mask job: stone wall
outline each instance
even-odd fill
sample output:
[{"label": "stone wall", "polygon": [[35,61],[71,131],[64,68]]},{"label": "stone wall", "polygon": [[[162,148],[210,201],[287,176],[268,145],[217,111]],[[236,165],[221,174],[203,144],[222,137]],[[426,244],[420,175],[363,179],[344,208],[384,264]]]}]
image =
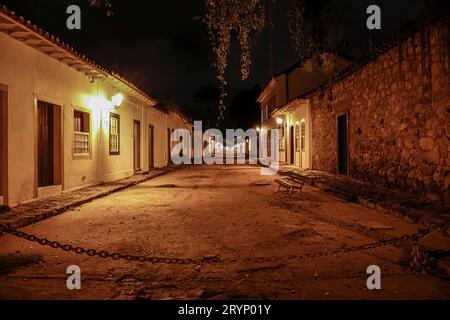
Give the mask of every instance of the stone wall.
[{"label": "stone wall", "polygon": [[450,166],[450,69],[449,65],[450,37],[448,23],[439,23],[418,33],[404,42],[383,53],[364,66],[332,85],[331,89],[320,89],[311,95],[313,136],[312,141],[313,157],[313,169],[337,173],[337,116],[346,112],[349,117],[349,175],[369,182],[428,196],[435,199],[442,197],[449,201],[450,174],[445,174]]}]

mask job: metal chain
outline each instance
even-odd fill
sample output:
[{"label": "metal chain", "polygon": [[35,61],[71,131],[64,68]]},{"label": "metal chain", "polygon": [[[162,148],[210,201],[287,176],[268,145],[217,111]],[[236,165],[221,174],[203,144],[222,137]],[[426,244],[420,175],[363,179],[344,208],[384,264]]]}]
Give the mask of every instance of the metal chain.
[{"label": "metal chain", "polygon": [[43,246],[47,246],[56,249],[60,249],[67,252],[73,252],[82,255],[84,254],[92,257],[96,256],[102,258],[107,259],[132,261],[145,263],[160,264],[190,264],[213,263],[217,263],[220,261],[215,257],[204,257],[203,259],[177,258],[160,257],[140,256],[125,254],[114,252],[112,253],[104,251],[98,251],[94,249],[87,249],[80,246],[76,247],[69,244],[63,244],[57,241],[52,241],[45,238],[38,237],[15,229],[6,225],[0,225],[0,231],[26,240],[31,242],[35,242]]},{"label": "metal chain", "polygon": [[20,231],[8,225],[0,225],[0,234],[3,232],[31,242],[35,242],[40,245],[62,250],[68,252],[72,252],[82,255],[87,255],[91,257],[98,257],[106,259],[121,260],[155,264],[171,264],[190,265],[213,264],[230,264],[239,262],[250,263],[259,263],[298,260],[311,259],[328,256],[339,255],[360,251],[369,250],[390,245],[399,245],[411,241],[416,242],[428,234],[421,232],[410,235],[404,235],[400,237],[386,239],[382,239],[376,242],[368,244],[355,246],[347,246],[341,249],[298,255],[293,255],[281,257],[255,257],[246,258],[241,260],[233,259],[222,260],[216,256],[206,256],[201,259],[185,258],[158,257],[152,256],[141,256],[117,253],[112,253],[105,251],[98,251],[94,249],[86,249],[80,246],[76,247],[69,244],[64,244],[57,241],[53,241]]},{"label": "metal chain", "polygon": [[250,261],[267,262],[271,261],[273,262],[281,260],[289,261],[292,260],[298,260],[311,259],[329,256],[333,256],[342,255],[355,252],[369,250],[378,248],[390,245],[399,245],[403,244],[407,242],[416,242],[423,238],[426,234],[420,232],[415,234],[409,235],[404,235],[400,237],[391,238],[387,239],[382,239],[378,241],[369,244],[353,246],[347,246],[341,249],[332,250],[313,253],[300,255],[293,255],[285,257],[272,257],[250,258],[244,261],[252,262]]}]

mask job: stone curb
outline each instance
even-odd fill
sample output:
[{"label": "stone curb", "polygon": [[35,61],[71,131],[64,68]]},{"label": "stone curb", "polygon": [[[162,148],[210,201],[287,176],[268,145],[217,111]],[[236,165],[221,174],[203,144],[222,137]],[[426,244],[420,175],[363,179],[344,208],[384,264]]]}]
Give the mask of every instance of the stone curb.
[{"label": "stone curb", "polygon": [[[382,203],[372,201],[356,193],[351,193],[340,190],[337,190],[329,185],[325,184],[321,182],[317,182],[313,179],[304,177],[304,181],[310,186],[334,195],[343,200],[356,203],[383,213],[392,215],[402,219],[410,223],[420,225],[418,227],[432,231],[440,231],[450,238],[450,217],[444,217],[440,218],[432,215],[431,213],[419,212],[415,209],[403,208],[394,208],[390,206],[387,206]],[[295,172],[287,170],[287,171],[280,170],[279,175],[285,175]]]},{"label": "stone curb", "polygon": [[[19,229],[56,216],[93,201],[124,190],[134,186],[161,176],[174,171],[182,167],[168,167],[160,170],[146,176],[144,175],[140,179],[133,181],[120,183],[120,182],[130,178],[126,178],[118,181],[112,182],[109,184],[117,184],[119,185],[108,190],[83,197],[70,202],[51,210],[43,210],[42,212],[30,213],[26,212],[15,217],[7,218],[5,219],[16,220],[9,222],[0,222],[2,224],[8,225],[13,228]],[[106,186],[110,183],[106,183],[93,186],[94,187]],[[79,190],[74,192],[82,192],[83,188]],[[0,221],[2,220],[2,215],[0,215]],[[85,190],[89,188],[88,186]]]},{"label": "stone curb", "polygon": [[437,217],[426,216],[424,212],[423,214],[413,212],[409,209],[405,208],[398,209],[365,199],[363,197],[359,197],[357,202],[369,208],[375,209],[383,213],[390,214],[394,216],[402,219],[410,223],[419,225],[420,229],[425,229],[431,231],[441,231],[449,236],[450,236],[450,222],[444,219],[440,219]]},{"label": "stone curb", "polygon": [[425,214],[413,213],[413,209],[403,208],[397,209],[390,206],[383,205],[382,203],[369,200],[358,194],[348,193],[332,188],[322,183],[312,183],[314,184],[307,183],[311,186],[327,192],[347,201],[357,203],[366,207],[377,210],[382,213],[389,214],[402,219],[410,223],[418,225],[422,229],[426,229],[432,231],[440,230],[450,236],[448,228],[450,221],[441,220],[437,217],[425,216]]}]

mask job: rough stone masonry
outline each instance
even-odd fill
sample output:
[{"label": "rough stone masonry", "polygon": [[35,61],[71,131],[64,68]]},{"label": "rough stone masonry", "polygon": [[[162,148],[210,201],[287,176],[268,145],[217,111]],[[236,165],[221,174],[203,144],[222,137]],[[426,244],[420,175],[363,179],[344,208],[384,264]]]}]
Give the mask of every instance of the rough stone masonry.
[{"label": "rough stone masonry", "polygon": [[337,115],[348,114],[349,175],[358,179],[426,196],[430,199],[449,202],[450,168],[450,40],[450,18],[423,28],[405,41],[401,41],[352,73],[333,83],[328,89],[324,88],[317,90],[310,95],[312,106],[312,129],[313,169],[336,173],[338,165],[337,134]]}]

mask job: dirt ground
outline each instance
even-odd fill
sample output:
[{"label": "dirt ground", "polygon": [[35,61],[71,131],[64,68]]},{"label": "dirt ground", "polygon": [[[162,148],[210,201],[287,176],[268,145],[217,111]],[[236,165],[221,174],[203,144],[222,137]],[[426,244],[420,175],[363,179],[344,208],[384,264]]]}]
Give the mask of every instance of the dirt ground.
[{"label": "dirt ground", "polygon": [[[305,186],[304,196],[291,197],[278,192],[273,176],[261,176],[259,166],[197,166],[182,169],[90,203],[61,215],[28,227],[22,230],[48,239],[83,247],[135,255],[192,258],[215,256],[229,262],[213,264],[173,265],[118,261],[70,253],[45,247],[7,235],[0,237],[0,255],[11,254],[16,256],[39,255],[43,261],[18,268],[11,273],[0,276],[0,298],[6,299],[304,299],[450,299],[450,283],[437,276],[417,274],[408,269],[408,260],[411,243],[400,246],[390,245],[370,250],[304,259],[285,259],[287,257],[341,249],[347,245],[369,244],[378,240],[417,232],[417,226],[392,216],[352,203],[348,203],[316,189]],[[66,268],[71,265],[79,265],[82,273],[82,290],[69,291],[66,286]],[[378,265],[381,269],[382,290],[368,290],[366,268],[371,265]],[[271,257],[263,260],[248,259],[259,257]]]}]

